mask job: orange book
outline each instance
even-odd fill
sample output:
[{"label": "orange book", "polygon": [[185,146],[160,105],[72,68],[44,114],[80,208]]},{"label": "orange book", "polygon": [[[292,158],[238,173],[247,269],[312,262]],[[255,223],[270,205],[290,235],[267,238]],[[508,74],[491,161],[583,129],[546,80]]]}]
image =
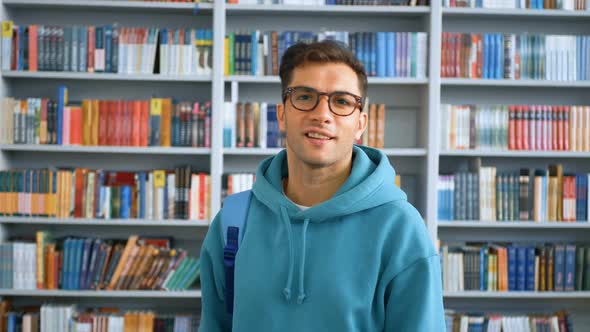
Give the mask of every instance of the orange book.
[{"label": "orange book", "polygon": [[48,99],[44,97],[41,101],[40,123],[39,126],[39,143],[42,144],[47,144],[48,140],[48,129],[47,124],[48,126],[47,117],[47,113]]},{"label": "orange book", "polygon": [[100,100],[102,101],[98,101],[98,145],[104,146],[108,145],[108,140],[109,130],[108,132],[109,116],[108,101]]},{"label": "orange book", "polygon": [[46,203],[47,208],[49,217],[55,217],[57,213],[56,201],[57,195],[57,176],[56,178],[57,171],[53,170],[48,170],[49,183],[48,190],[49,191]]},{"label": "orange book", "polygon": [[204,220],[205,218],[205,206],[206,202],[205,195],[207,186],[206,179],[207,175],[204,173],[200,173],[198,174],[199,178],[199,189],[198,187],[199,193],[198,212],[198,219],[200,220]]},{"label": "orange book", "polygon": [[83,126],[82,119],[82,111],[81,107],[77,106],[70,106],[70,140],[69,145],[82,145],[83,142],[82,137]]},{"label": "orange book", "polygon": [[239,102],[236,105],[236,124],[237,132],[236,130],[237,136],[236,134],[237,138],[236,147],[244,147],[245,145],[245,137],[246,135],[244,115],[244,109],[245,107],[243,103]]},{"label": "orange book", "polygon": [[82,218],[84,211],[85,188],[86,184],[85,181],[88,170],[81,168],[76,168],[75,173],[75,195],[74,218]]},{"label": "orange book", "polygon": [[132,101],[132,117],[131,124],[132,128],[131,139],[131,146],[140,146],[141,136],[140,132],[141,128],[141,114],[142,108],[141,101]]},{"label": "orange book", "polygon": [[[142,247],[137,245],[133,247],[127,259],[123,262],[124,264],[123,268],[120,274],[117,278],[115,283],[114,288],[118,290],[123,289],[123,285],[133,264],[134,264]],[[113,276],[112,280],[116,277]]]},{"label": "orange book", "polygon": [[28,53],[29,57],[28,62],[29,60],[29,71],[34,72],[38,71],[38,55],[37,57],[38,51],[38,25],[31,25],[28,28],[29,36],[28,45],[29,49]]},{"label": "orange book", "polygon": [[116,284],[117,280],[120,276],[122,271],[125,266],[125,264],[129,257],[132,251],[136,246],[137,241],[139,236],[133,235],[129,237],[129,238],[118,263],[110,283],[106,288],[109,290],[113,290]]},{"label": "orange book", "polygon": [[385,105],[383,104],[379,104],[377,110],[377,123],[376,130],[377,128],[376,137],[376,147],[379,148],[384,148],[384,141],[385,119]]},{"label": "orange book", "polygon": [[161,125],[161,146],[167,147],[171,146],[171,128],[172,106],[172,102],[170,98],[163,98],[162,101]]},{"label": "orange book", "polygon": [[248,103],[245,103],[245,133],[246,133],[245,138],[245,147],[252,147],[254,146],[255,138],[255,130],[254,119],[253,106],[251,102],[246,102]]},{"label": "orange book", "polygon": [[583,150],[586,151],[590,151],[590,106],[585,106],[584,109],[582,118],[581,122],[584,123],[580,126],[584,129],[580,131],[580,137],[579,143],[580,141],[583,145]]},{"label": "orange book", "polygon": [[135,332],[139,331],[138,329],[139,321],[138,323],[139,318],[137,314],[128,312],[124,314],[124,332]]},{"label": "orange book", "polygon": [[140,146],[148,146],[149,134],[149,128],[150,108],[149,110],[150,105],[149,101],[141,101],[140,122]]},{"label": "orange book", "polygon": [[124,289],[128,291],[131,280],[133,280],[138,270],[139,266],[145,257],[147,246],[140,245],[136,246],[137,250],[133,252],[132,256],[123,270],[117,284],[116,289]]},{"label": "orange book", "polygon": [[369,107],[369,113],[368,134],[368,145],[371,147],[375,147],[376,141],[376,137],[377,115],[377,105],[372,103]]},{"label": "orange book", "polygon": [[[3,216],[8,214],[8,208],[7,206],[9,201],[8,200],[8,193],[3,190],[1,191],[0,192],[0,216]],[[0,179],[4,180],[4,178],[9,173],[4,171],[0,171]],[[5,182],[1,183],[4,184],[4,183]]]},{"label": "orange book", "polygon": [[89,100],[83,100],[82,103],[82,145],[86,146],[90,145],[90,141],[91,129],[90,131],[92,117],[91,116],[91,101]]},{"label": "orange book", "polygon": [[91,103],[91,112],[90,123],[91,121],[90,128],[91,132],[90,137],[90,146],[94,146],[98,145],[99,137],[99,123],[100,119],[99,110],[99,101],[97,100],[92,100]]}]

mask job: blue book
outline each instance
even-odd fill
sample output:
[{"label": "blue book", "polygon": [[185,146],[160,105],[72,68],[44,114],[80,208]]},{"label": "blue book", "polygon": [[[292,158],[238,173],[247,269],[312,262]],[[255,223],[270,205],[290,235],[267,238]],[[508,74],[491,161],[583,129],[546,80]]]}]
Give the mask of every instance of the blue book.
[{"label": "blue book", "polygon": [[145,214],[146,204],[146,180],[147,174],[144,172],[139,172],[138,174],[137,172],[139,179],[139,208],[138,215],[140,219],[146,218]]},{"label": "blue book", "polygon": [[90,238],[86,238],[83,242],[83,248],[81,266],[80,276],[79,281],[79,285],[78,289],[85,289],[85,281],[87,277],[90,257],[92,248],[93,240]]},{"label": "blue book", "polygon": [[57,140],[57,145],[62,145],[63,127],[63,109],[67,104],[68,94],[66,86],[59,86],[58,91],[58,95],[57,118],[57,134],[56,132]]},{"label": "blue book", "polygon": [[92,244],[92,247],[90,257],[88,264],[87,273],[82,283],[82,289],[91,289],[93,280],[94,280],[94,276],[97,272],[97,266],[100,249],[101,239],[95,239]]},{"label": "blue book", "polygon": [[17,330],[17,319],[18,314],[14,312],[9,312],[11,313],[7,313],[7,332],[20,332],[18,331]]},{"label": "blue book", "polygon": [[385,77],[387,68],[386,64],[387,54],[387,44],[386,40],[387,38],[385,32],[377,32],[376,34],[377,48],[376,46],[377,52],[377,56],[376,75],[379,77]]},{"label": "blue book", "polygon": [[536,248],[534,247],[527,247],[526,249],[525,247],[526,253],[526,288],[524,288],[528,291],[535,291],[535,261],[536,257],[535,254]]},{"label": "blue book", "polygon": [[490,52],[490,48],[488,34],[484,33],[483,36],[483,62],[482,69],[483,67],[482,74],[482,78],[484,79],[488,79],[489,77],[489,62],[490,62],[489,58]]},{"label": "blue book", "polygon": [[386,32],[386,57],[385,61],[386,67],[386,77],[395,77],[395,41],[396,37],[395,36],[395,32]]},{"label": "blue book", "polygon": [[123,219],[127,219],[130,218],[131,205],[132,199],[132,190],[131,186],[126,185],[120,187],[120,208],[119,217]]},{"label": "blue book", "polygon": [[255,31],[251,33],[250,46],[251,44],[251,59],[250,57],[251,65],[251,75],[256,76],[257,72],[257,68],[258,48],[258,39],[257,37],[259,33],[259,31]]},{"label": "blue book", "polygon": [[504,37],[502,34],[498,33],[497,35],[496,33],[496,44],[497,56],[496,61],[496,78],[498,79],[502,79],[503,77],[504,65]]},{"label": "blue book", "polygon": [[517,290],[517,248],[514,246],[507,246],[508,272],[508,290],[513,291]]},{"label": "blue book", "polygon": [[276,111],[276,106],[269,104],[267,107],[267,147],[272,148],[279,147],[278,142],[278,133],[277,129],[278,125]]},{"label": "blue book", "polygon": [[576,245],[566,245],[565,250],[565,262],[564,285],[564,291],[574,291],[575,280],[576,256]]},{"label": "blue book", "polygon": [[488,279],[488,268],[489,262],[488,247],[484,246],[480,248],[480,291],[487,291]]},{"label": "blue book", "polygon": [[80,290],[80,282],[82,270],[82,263],[85,243],[84,239],[75,239],[74,254],[74,260],[73,264],[74,264],[71,276],[72,280],[72,289],[76,290]]},{"label": "blue book", "polygon": [[112,72],[112,25],[108,25],[104,27],[104,33],[105,39],[104,43],[105,53],[105,72],[110,73]]},{"label": "blue book", "polygon": [[88,31],[87,27],[83,26],[79,27],[80,31],[79,32],[79,60],[78,62],[79,66],[78,71],[81,72],[87,72],[87,53],[88,45],[87,47],[88,41]]},{"label": "blue book", "polygon": [[516,291],[526,291],[526,248],[519,245],[516,249],[516,256],[517,254],[516,261]]},{"label": "blue book", "polygon": [[370,37],[370,62],[369,60],[370,66],[370,76],[377,76],[377,39],[376,33],[372,32],[371,32],[369,33],[368,33]]},{"label": "blue book", "polygon": [[565,286],[564,282],[565,266],[565,246],[560,244],[556,244],[554,251],[554,291],[564,291],[564,286]]}]

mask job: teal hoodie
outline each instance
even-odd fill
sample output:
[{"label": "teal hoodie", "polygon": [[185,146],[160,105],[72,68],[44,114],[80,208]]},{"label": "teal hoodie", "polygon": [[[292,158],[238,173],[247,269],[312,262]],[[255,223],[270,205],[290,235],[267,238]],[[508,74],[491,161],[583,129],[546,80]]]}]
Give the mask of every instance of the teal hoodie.
[{"label": "teal hoodie", "polygon": [[201,253],[201,279],[202,295],[201,332],[231,331],[256,332],[274,331],[289,332],[326,331],[330,332],[361,331],[437,332],[445,331],[441,281],[440,262],[420,214],[407,201],[406,193],[394,185],[395,173],[386,156],[378,150],[354,145],[352,170],[348,179],[331,199],[302,211],[282,193],[282,180],[288,174],[285,150],[263,161],[257,170],[245,233],[236,258],[234,290],[234,315],[226,314],[224,300],[223,234],[219,214],[215,218],[204,241]]}]

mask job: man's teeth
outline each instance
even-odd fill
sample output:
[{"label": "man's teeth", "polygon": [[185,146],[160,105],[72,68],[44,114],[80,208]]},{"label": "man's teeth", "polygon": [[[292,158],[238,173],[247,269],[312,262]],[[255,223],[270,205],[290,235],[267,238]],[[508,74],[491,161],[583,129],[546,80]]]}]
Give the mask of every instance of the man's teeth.
[{"label": "man's teeth", "polygon": [[308,137],[320,139],[331,139],[328,137],[317,133],[313,133],[311,132],[307,134]]}]

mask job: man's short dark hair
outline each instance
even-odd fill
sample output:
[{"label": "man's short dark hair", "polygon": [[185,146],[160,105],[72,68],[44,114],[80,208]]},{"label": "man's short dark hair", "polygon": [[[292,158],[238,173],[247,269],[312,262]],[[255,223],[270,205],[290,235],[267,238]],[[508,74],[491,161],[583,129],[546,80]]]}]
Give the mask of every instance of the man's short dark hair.
[{"label": "man's short dark hair", "polygon": [[293,45],[286,50],[282,57],[279,72],[281,82],[282,92],[286,89],[292,81],[293,71],[296,67],[300,66],[307,62],[312,63],[342,63],[350,67],[357,75],[359,88],[362,98],[366,97],[367,87],[367,76],[363,65],[345,45],[339,42],[331,40],[318,41],[320,42],[306,43],[300,42]]}]

